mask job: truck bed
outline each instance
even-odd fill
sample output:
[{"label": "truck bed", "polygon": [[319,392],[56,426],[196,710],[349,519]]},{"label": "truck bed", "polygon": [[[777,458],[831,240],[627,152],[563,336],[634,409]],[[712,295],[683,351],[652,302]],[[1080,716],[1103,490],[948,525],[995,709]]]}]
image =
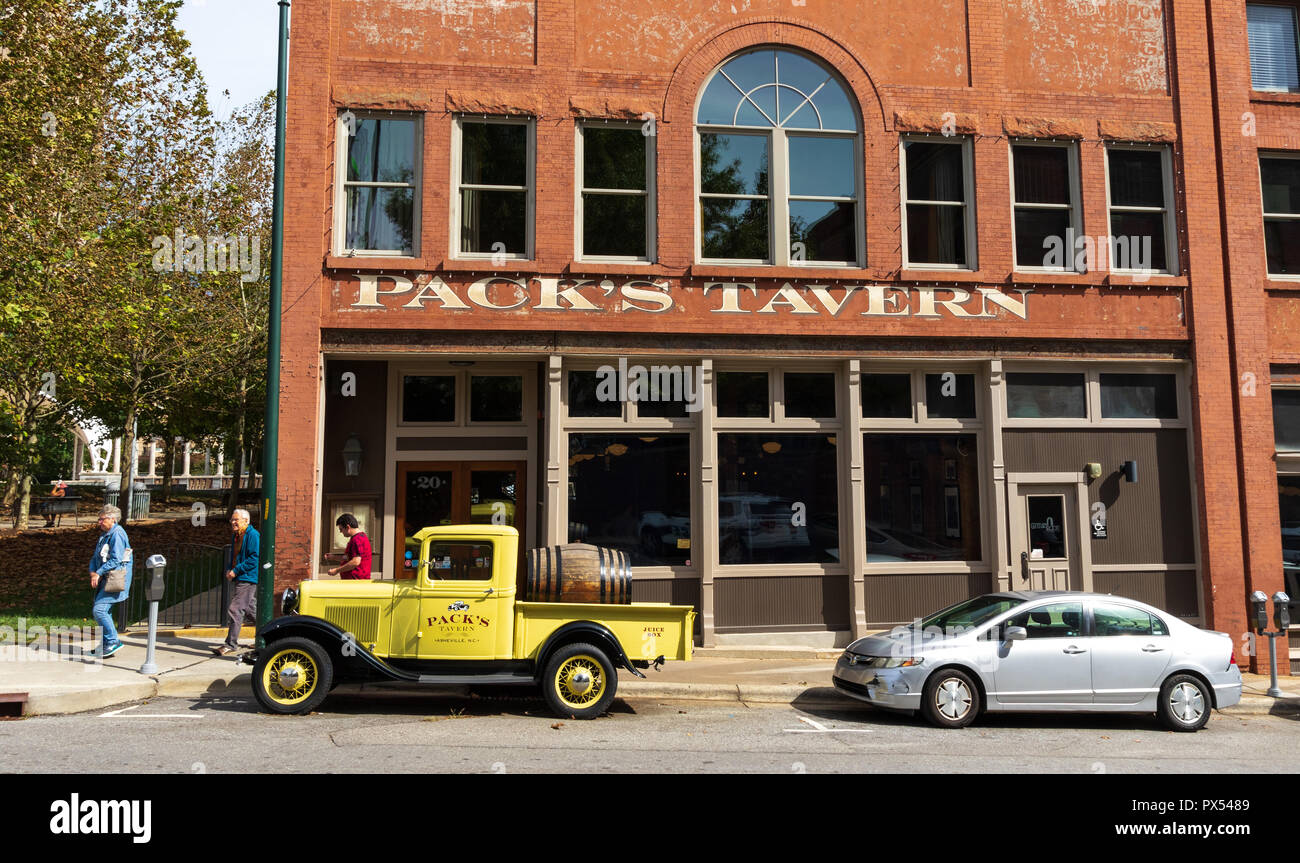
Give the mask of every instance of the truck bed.
[{"label": "truck bed", "polygon": [[550,634],[563,625],[577,621],[590,621],[606,627],[617,637],[630,659],[651,661],[662,655],[667,660],[688,661],[692,655],[694,607],[659,603],[603,604],[583,603],[515,602],[514,655],[520,658],[534,656]]}]

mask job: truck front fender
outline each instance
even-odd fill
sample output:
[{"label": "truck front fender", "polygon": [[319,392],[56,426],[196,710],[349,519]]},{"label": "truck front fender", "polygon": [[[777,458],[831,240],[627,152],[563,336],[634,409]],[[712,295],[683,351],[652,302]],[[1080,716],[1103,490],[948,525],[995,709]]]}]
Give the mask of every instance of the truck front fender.
[{"label": "truck front fender", "polygon": [[[279,617],[259,628],[257,634],[263,638],[269,648],[276,641],[290,637],[308,638],[320,644],[330,655],[337,669],[351,672],[343,676],[368,676],[372,674],[394,680],[416,681],[420,675],[394,668],[373,654],[350,634],[331,622],[315,617],[295,614]],[[256,662],[257,651],[252,651],[240,658],[251,665]]]},{"label": "truck front fender", "polygon": [[615,635],[604,625],[591,621],[575,621],[562,626],[550,635],[538,651],[536,663],[537,674],[541,675],[554,651],[567,644],[581,641],[585,641],[605,651],[610,659],[616,666],[625,668],[637,676],[645,677],[632,663]]}]

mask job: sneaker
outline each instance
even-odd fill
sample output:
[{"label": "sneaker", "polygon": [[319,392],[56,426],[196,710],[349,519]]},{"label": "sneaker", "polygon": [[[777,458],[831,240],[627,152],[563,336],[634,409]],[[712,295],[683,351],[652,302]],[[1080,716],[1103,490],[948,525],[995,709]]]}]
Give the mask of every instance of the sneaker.
[{"label": "sneaker", "polygon": [[120,650],[124,645],[120,641],[115,644],[107,648],[102,654],[103,658],[108,658]]}]

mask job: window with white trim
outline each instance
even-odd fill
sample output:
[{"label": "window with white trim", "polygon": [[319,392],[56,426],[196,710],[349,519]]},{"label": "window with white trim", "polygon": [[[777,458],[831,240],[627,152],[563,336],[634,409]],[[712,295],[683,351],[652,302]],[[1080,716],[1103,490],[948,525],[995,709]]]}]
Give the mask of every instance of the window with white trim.
[{"label": "window with white trim", "polygon": [[641,124],[590,122],[578,124],[577,149],[577,258],[581,260],[599,260],[648,262],[652,260],[655,232],[653,180],[655,176],[653,137],[643,133]]},{"label": "window with white trim", "polygon": [[526,118],[480,118],[464,116],[456,120],[453,147],[453,173],[455,188],[453,199],[453,248],[458,258],[495,257],[509,259],[531,259],[533,255],[534,217],[535,135],[533,120]]},{"label": "window with white trim", "polygon": [[904,267],[948,269],[975,269],[975,237],[971,140],[965,137],[908,136],[901,141],[901,189],[904,208],[903,231]]},{"label": "window with white trim", "polygon": [[1295,5],[1255,4],[1246,5],[1252,88],[1261,91],[1300,92],[1300,54],[1297,35],[1297,9]]},{"label": "window with white trim", "polygon": [[721,65],[702,90],[696,116],[698,175],[699,260],[707,262],[759,264],[860,266],[864,260],[860,122],[848,89],[833,72],[809,57],[784,49],[762,48],[739,54]]},{"label": "window with white trim", "polygon": [[421,122],[419,116],[346,112],[339,114],[337,131],[340,150],[338,184],[343,200],[337,207],[336,250],[339,254],[413,256],[418,245],[419,225]]},{"label": "window with white trim", "polygon": [[1170,150],[1165,146],[1129,145],[1110,145],[1107,150],[1108,200],[1110,223],[1110,270],[1119,272],[1176,274],[1176,243],[1172,213],[1172,175]]},{"label": "window with white trim", "polygon": [[1011,146],[1014,218],[1013,224],[1016,267],[1024,269],[1073,270],[1075,266],[1074,238],[1080,234],[1078,178],[1075,146],[1069,143],[1015,141]]},{"label": "window with white trim", "polygon": [[1271,275],[1294,277],[1300,276],[1300,154],[1260,154],[1260,171],[1267,271]]}]

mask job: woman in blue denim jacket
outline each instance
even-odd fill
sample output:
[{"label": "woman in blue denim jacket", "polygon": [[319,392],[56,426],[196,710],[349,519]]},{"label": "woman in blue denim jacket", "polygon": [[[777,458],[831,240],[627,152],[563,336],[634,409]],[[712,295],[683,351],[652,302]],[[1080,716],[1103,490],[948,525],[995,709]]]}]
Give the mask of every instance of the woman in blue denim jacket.
[{"label": "woman in blue denim jacket", "polygon": [[[120,640],[112,618],[113,605],[128,599],[132,575],[132,552],[126,532],[119,524],[122,513],[118,507],[109,505],[102,508],[99,514],[98,523],[101,535],[97,542],[89,565],[90,585],[96,592],[93,603],[93,617],[103,630],[102,645],[91,654],[105,658],[117,652],[123,646]],[[103,590],[111,570],[126,568],[125,588],[119,592],[109,593]]]}]

